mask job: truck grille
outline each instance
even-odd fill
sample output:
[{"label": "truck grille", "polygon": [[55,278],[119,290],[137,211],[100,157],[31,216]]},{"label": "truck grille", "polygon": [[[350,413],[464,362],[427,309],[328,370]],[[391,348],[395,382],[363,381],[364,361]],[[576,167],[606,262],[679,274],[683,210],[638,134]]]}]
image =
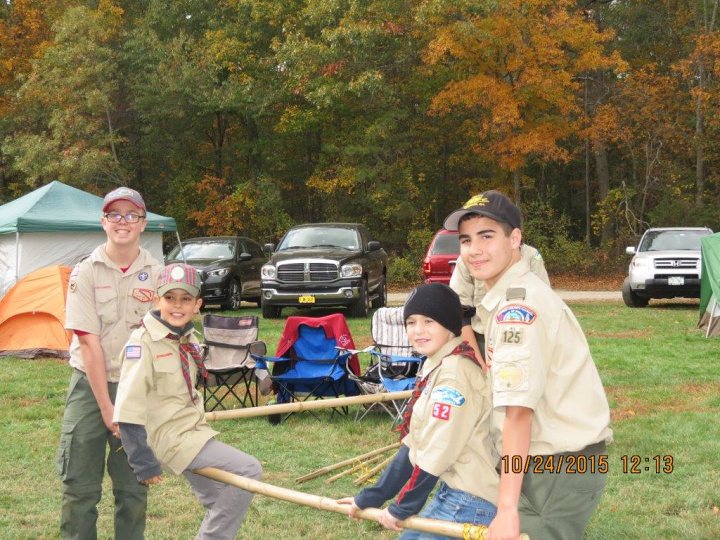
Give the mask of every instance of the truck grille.
[{"label": "truck grille", "polygon": [[282,282],[288,282],[295,283],[308,281],[311,282],[321,282],[334,280],[338,278],[338,269],[337,265],[333,263],[317,262],[293,262],[289,263],[279,263],[277,272],[278,280]]},{"label": "truck grille", "polygon": [[655,260],[655,268],[660,269],[696,269],[698,265],[698,259],[694,258],[667,258],[665,259],[659,258]]}]

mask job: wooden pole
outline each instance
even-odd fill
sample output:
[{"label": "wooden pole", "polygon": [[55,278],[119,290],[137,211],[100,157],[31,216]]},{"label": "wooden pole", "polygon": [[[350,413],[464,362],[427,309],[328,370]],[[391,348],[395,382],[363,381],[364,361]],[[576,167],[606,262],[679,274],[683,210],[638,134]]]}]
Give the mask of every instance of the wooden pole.
[{"label": "wooden pole", "polygon": [[396,400],[401,400],[411,398],[412,390],[398,392],[384,393],[307,401],[298,401],[287,403],[247,408],[208,412],[205,413],[205,419],[209,421],[256,417],[274,414],[281,414],[319,409],[338,407],[360,404],[384,402]]},{"label": "wooden pole", "polygon": [[[240,476],[214,468],[203,468],[192,471],[196,473],[221,482],[229,484],[254,493],[314,508],[349,515],[351,506],[340,504],[334,499],[287,489]],[[485,538],[487,526],[467,524],[418,517],[414,516],[400,522],[401,527],[462,539],[481,540]],[[358,517],[369,520],[378,521],[381,510],[372,508],[367,508],[358,512]],[[521,540],[530,540],[526,535],[521,535]]]},{"label": "wooden pole", "polygon": [[351,467],[327,479],[324,483],[328,484],[368,466],[373,463],[378,461],[383,458],[382,454],[379,454],[364,461],[360,461]]},{"label": "wooden pole", "polygon": [[347,459],[337,463],[320,468],[296,479],[296,483],[301,483],[345,466],[353,464],[360,460],[364,460],[371,457],[375,456],[400,447],[401,442],[398,442],[366,453],[352,458]]},{"label": "wooden pole", "polygon": [[395,456],[394,455],[388,457],[378,464],[373,467],[367,472],[354,481],[354,484],[359,486],[374,476],[378,472],[387,466],[392,460]]}]

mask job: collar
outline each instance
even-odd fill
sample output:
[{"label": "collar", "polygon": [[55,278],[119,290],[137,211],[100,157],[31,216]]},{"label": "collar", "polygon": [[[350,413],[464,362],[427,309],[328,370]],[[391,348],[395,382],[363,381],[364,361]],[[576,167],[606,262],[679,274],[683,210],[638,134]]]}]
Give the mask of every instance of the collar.
[{"label": "collar", "polygon": [[[124,274],[129,275],[133,274],[141,268],[152,265],[151,255],[141,246],[140,246],[138,255],[128,268]],[[99,246],[91,253],[90,258],[93,263],[100,262],[110,268],[116,269],[120,272],[122,272],[119,266],[109,258],[105,250],[106,243]]]},{"label": "collar", "polygon": [[170,333],[174,334],[180,337],[189,337],[195,330],[191,320],[184,328],[178,328],[169,324],[160,318],[159,310],[155,309],[148,312],[143,319],[143,324],[153,341],[158,341],[163,339]]},{"label": "collar", "polygon": [[444,345],[435,353],[426,359],[424,363],[424,368],[423,370],[424,374],[428,374],[437,367],[439,366],[443,359],[451,353],[458,345],[464,341],[463,337],[459,336],[454,338]]},{"label": "collar", "polygon": [[495,285],[487,291],[480,304],[488,312],[492,311],[505,299],[506,291],[517,279],[531,271],[529,264],[526,260],[522,259],[510,267],[501,277]]}]

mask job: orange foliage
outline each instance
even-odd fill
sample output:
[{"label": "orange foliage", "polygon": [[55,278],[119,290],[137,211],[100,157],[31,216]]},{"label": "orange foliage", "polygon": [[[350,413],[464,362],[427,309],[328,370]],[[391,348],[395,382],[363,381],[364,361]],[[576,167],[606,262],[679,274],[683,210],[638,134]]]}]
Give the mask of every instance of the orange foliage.
[{"label": "orange foliage", "polygon": [[194,221],[209,235],[232,235],[244,230],[247,223],[251,222],[255,213],[255,203],[256,197],[248,190],[236,190],[230,193],[224,179],[209,175],[205,175],[197,185],[197,191],[204,200],[198,202],[197,207],[201,210],[192,210],[188,212],[189,218]]},{"label": "orange foliage", "polygon": [[531,156],[547,160],[567,160],[570,156],[558,143],[582,129],[582,102],[579,93],[583,82],[577,78],[589,70],[617,70],[624,65],[617,54],[606,55],[602,45],[612,38],[612,33],[599,31],[594,24],[574,9],[576,2],[569,0],[506,0],[496,3],[491,13],[455,18],[440,28],[424,53],[426,63],[448,67],[457,75],[433,98],[430,114],[446,114],[458,107],[475,111],[474,118],[466,123],[465,128],[474,140],[473,149],[508,171],[519,170]]}]

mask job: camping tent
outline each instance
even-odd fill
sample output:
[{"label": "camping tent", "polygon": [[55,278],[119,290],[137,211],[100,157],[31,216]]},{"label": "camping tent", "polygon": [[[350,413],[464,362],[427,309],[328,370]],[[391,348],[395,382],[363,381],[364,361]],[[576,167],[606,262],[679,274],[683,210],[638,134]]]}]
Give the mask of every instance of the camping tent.
[{"label": "camping tent", "polygon": [[[91,253],[93,249],[105,241],[106,237],[100,222],[103,203],[103,198],[55,181],[0,207],[0,297],[19,279],[36,269],[59,264],[73,266]],[[149,250],[158,261],[163,261],[162,233],[176,231],[175,219],[148,212],[145,232],[142,236],[142,245]]]},{"label": "camping tent", "polygon": [[67,357],[71,334],[64,329],[65,313],[65,300],[71,268],[66,266],[52,266],[34,271],[17,282],[0,301],[0,356],[15,356],[27,358],[38,356],[56,356]]},{"label": "camping tent", "polygon": [[701,274],[700,319],[698,326],[706,330],[706,336],[715,335],[720,335],[720,232],[712,235],[706,236],[701,239],[701,257],[702,261]]}]

